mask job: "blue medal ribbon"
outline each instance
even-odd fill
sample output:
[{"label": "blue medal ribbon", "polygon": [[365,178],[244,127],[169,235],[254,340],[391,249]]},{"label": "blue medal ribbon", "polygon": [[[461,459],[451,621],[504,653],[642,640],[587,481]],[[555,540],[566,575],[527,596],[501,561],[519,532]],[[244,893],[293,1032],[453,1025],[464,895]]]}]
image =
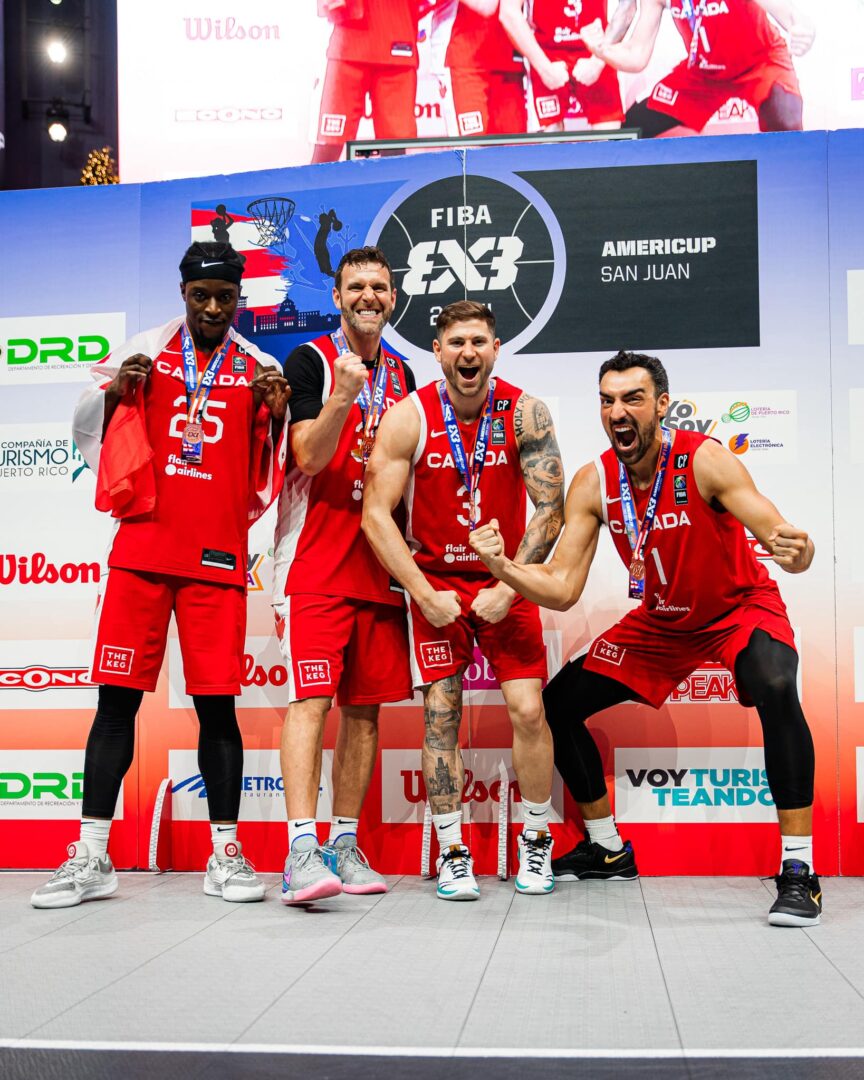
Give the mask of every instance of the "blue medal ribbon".
[{"label": "blue medal ribbon", "polygon": [[651,492],[640,527],[625,465],[619,461],[619,482],[622,510],[626,534],[633,554],[630,566],[629,583],[629,595],[631,599],[642,599],[644,595],[645,567],[644,560],[648,538],[654,521],[672,445],[672,433],[668,428],[662,428],[662,441]]},{"label": "blue medal ribbon", "polygon": [[469,517],[469,530],[473,530],[478,523],[477,498],[481,476],[485,463],[492,417],[495,380],[490,378],[488,395],[478,428],[470,466],[455,411],[446,389],[446,385],[443,379],[439,384],[439,394],[444,424],[448,438],[454,463],[469,495],[470,512]]},{"label": "blue medal ribbon", "polygon": [[180,330],[187,403],[187,419],[181,442],[181,457],[185,460],[196,463],[202,461],[203,439],[200,422],[210,392],[231,344],[230,329],[219,346],[212,354],[203,371],[199,373],[195,345],[187,324],[182,323]]},{"label": "blue medal ribbon", "polygon": [[705,13],[705,0],[692,0],[692,13],[688,18],[690,25],[692,34],[688,57],[688,67],[691,68],[695,66],[697,60],[699,48],[699,35],[703,18]]}]

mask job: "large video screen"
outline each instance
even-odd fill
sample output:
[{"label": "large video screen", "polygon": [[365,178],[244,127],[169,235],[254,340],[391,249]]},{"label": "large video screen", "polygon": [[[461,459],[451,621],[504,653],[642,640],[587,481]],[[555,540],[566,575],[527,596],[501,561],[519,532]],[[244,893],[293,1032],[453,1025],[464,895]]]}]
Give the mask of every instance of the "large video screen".
[{"label": "large video screen", "polygon": [[340,159],[350,141],[432,139],[625,127],[639,129],[643,137],[864,126],[864,0],[575,0],[243,0],[118,0],[120,164],[122,180],[135,182],[270,168]]}]

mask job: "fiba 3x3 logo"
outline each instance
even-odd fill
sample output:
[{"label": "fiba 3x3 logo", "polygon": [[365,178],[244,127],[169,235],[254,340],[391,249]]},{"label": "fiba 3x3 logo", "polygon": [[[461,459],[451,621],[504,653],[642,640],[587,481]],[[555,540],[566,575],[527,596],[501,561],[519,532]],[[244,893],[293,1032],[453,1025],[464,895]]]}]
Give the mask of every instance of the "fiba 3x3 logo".
[{"label": "fiba 3x3 logo", "polygon": [[388,254],[400,299],[387,336],[397,348],[409,346],[429,351],[438,314],[445,305],[466,298],[489,305],[495,313],[499,338],[515,352],[538,334],[558,304],[565,272],[564,247],[557,221],[540,196],[526,185],[523,190],[486,176],[468,175],[442,179],[415,190],[394,206],[385,207],[370,229],[369,242],[377,244]]}]

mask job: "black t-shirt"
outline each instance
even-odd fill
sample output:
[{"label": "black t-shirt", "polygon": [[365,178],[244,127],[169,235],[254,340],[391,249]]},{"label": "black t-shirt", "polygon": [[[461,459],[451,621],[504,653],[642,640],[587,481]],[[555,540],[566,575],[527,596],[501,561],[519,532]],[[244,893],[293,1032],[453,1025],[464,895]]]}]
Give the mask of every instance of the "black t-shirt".
[{"label": "black t-shirt", "polygon": [[[306,344],[295,348],[285,361],[283,366],[285,376],[291,388],[290,411],[292,423],[316,419],[323,407],[322,397],[325,383],[323,362],[320,355],[310,345]],[[406,395],[416,390],[416,380],[409,366],[403,361],[407,387]],[[364,361],[369,371],[374,365],[374,361]]]}]

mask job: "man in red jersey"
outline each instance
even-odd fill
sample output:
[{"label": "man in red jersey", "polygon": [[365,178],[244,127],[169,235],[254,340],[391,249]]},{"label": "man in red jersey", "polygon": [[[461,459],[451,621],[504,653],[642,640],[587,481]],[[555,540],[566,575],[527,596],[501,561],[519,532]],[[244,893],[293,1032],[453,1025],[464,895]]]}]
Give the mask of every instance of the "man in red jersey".
[{"label": "man in red jersey", "polygon": [[207,794],[214,851],[207,865],[203,891],[230,901],[262,900],[265,891],[237,842],[237,820],[243,780],[243,748],[232,698],[240,693],[246,617],[247,528],[276,497],[284,470],[284,430],[288,391],[276,361],[236,334],[231,325],[238,304],[244,259],[225,243],[195,243],[179,265],[186,316],[135,336],[92,371],[99,384],[82,395],[73,423],[74,439],[97,476],[97,509],[111,510],[119,522],[107,560],[109,570],[100,601],[91,679],[99,685],[98,707],[85,752],[81,840],[68,846],[69,860],[30,898],[35,908],[65,907],[114,894],[118,882],[106,847],[121,783],[133,759],[136,717],[144,691],[155,691],[172,611],[176,620],[188,694],[192,696],[200,725],[198,759]]},{"label": "man in red jersey", "polygon": [[607,0],[530,0],[526,16],[521,0],[501,0],[500,19],[515,47],[524,54],[530,65],[530,86],[538,122],[545,130],[561,130],[573,96],[577,99],[589,124],[598,129],[619,128],[624,115],[616,71],[592,56],[580,38],[580,28],[596,21],[600,26],[602,39],[609,43],[620,41],[628,29],[633,16],[628,4],[620,4],[607,27]]},{"label": "man in red jersey", "polygon": [[527,117],[524,83],[525,68],[522,58],[514,49],[498,17],[499,0],[458,0],[458,7],[452,27],[445,63],[450,72],[458,136],[523,133],[527,130]]},{"label": "man in red jersey", "polygon": [[669,404],[668,378],[658,358],[623,351],[600,367],[601,419],[612,448],[577,472],[568,492],[563,537],[547,567],[521,566],[510,559],[496,522],[475,531],[470,542],[494,575],[537,604],[564,611],[580,600],[601,528],[605,524],[630,575],[629,596],[643,602],[592,642],[586,654],[566,664],[545,690],[544,700],[555,741],[555,763],[582,812],[589,837],[552,865],[557,878],[637,878],[632,848],[621,841],[611,813],[600,754],[583,721],[600,711],[630,699],[659,708],[678,684],[705,660],[718,660],[734,673],[740,700],[756,707],[763,726],[767,780],[778,811],[782,847],[777,899],[768,916],[772,925],[815,925],[821,916],[821,893],[812,855],[813,743],[796,691],[797,656],[793,634],[779,590],[747,543],[746,527],[772,555],[775,563],[791,574],[808,569],[815,549],[806,533],[786,522],[773,504],[759,492],[739,459],[706,435],[661,426]]},{"label": "man in red jersey", "polygon": [[[598,22],[582,27],[581,38],[595,56],[620,71],[640,72],[648,65],[664,11],[667,7],[687,49],[687,57],[659,82],[645,101],[636,103],[627,112],[624,126],[641,128],[643,137],[654,137],[681,125],[700,132],[717,110],[730,98],[743,98],[757,110],[761,131],[802,130],[803,103],[791,56],[806,54],[814,41],[815,29],[793,0],[642,0],[638,19],[627,43],[610,44]],[[789,46],[768,17],[773,17],[788,34]],[[621,0],[635,11],[635,0]]]},{"label": "man in red jersey", "polygon": [[313,163],[339,160],[345,142],[355,139],[360,119],[364,113],[367,92],[371,100],[376,139],[407,139],[416,137],[415,105],[418,67],[417,36],[422,0],[349,0],[342,4],[327,4],[325,12],[334,24],[327,51],[327,61]]},{"label": "man in red jersey", "polygon": [[[541,689],[547,668],[539,611],[507,586],[494,583],[468,545],[468,536],[482,518],[498,518],[509,554],[519,562],[542,561],[548,555],[560,529],[563,509],[563,474],[552,422],[545,404],[492,374],[499,350],[492,310],[473,301],[460,301],[444,307],[438,317],[434,351],[444,379],[428,384],[386,415],[369,469],[364,497],[363,530],[382,564],[411,596],[409,622],[415,685],[424,688],[425,730],[423,772],[440,848],[437,895],[445,900],[473,900],[479,897],[470,854],[461,837],[464,769],[458,745],[464,669],[472,662],[475,638],[499,680],[514,728],[513,761],[522,796],[525,829],[519,839],[520,866],[516,881],[516,891],[539,895],[552,891],[550,817],[553,756],[551,735],[542,710]],[[391,516],[407,487],[407,544]],[[536,509],[526,529],[526,492]]]},{"label": "man in red jersey", "polygon": [[[381,334],[392,313],[396,297],[389,265],[381,249],[368,247],[347,251],[336,270],[332,299],[341,313],[340,329],[299,347],[287,359],[284,371],[292,387],[291,443],[294,461],[280,498],[275,550],[274,604],[279,638],[289,675],[290,703],[283,729],[281,755],[288,819],[289,853],[283,880],[283,902],[292,903],[346,893],[386,892],[385,879],[369,867],[356,845],[358,820],[376,758],[379,705],[411,697],[403,592],[379,564],[360,530],[365,467],[384,411],[414,390],[413,375],[405,363],[382,342]],[[315,829],[324,723],[335,695],[342,710],[333,766],[333,816],[329,839],[321,850]]]}]

